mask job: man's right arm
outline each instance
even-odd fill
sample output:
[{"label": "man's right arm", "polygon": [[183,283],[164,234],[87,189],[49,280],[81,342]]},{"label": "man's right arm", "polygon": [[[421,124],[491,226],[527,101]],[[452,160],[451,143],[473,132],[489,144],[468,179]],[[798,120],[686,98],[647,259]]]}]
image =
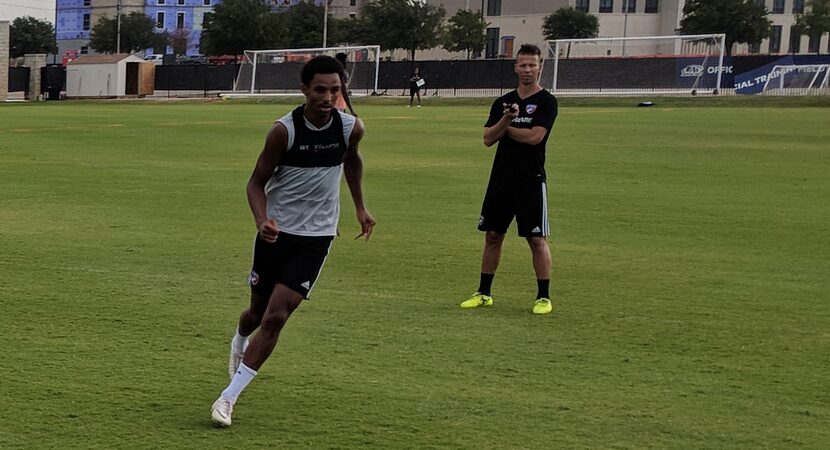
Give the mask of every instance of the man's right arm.
[{"label": "man's right arm", "polygon": [[[518,115],[518,106],[514,104],[510,105],[504,103],[502,114],[496,123],[489,127],[485,127],[484,134],[484,142],[485,146],[489,147],[500,140],[506,133],[512,120]],[[495,116],[496,118],[498,113],[497,107],[495,104],[491,110],[491,123]]]},{"label": "man's right arm", "polygon": [[286,149],[288,138],[287,128],[282,123],[278,122],[271,129],[268,134],[262,151],[259,156],[248,183],[246,191],[249,205],[255,220],[256,226],[261,238],[268,242],[274,242],[279,232],[277,223],[273,218],[269,219],[267,215],[265,188],[268,181],[272,176],[282,155]]}]

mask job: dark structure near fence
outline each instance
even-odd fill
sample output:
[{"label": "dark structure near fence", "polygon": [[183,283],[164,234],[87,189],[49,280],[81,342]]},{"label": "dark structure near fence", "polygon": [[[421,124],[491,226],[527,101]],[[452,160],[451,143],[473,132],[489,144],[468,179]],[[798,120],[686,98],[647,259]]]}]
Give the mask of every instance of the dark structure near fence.
[{"label": "dark structure near fence", "polygon": [[8,92],[27,92],[29,88],[30,74],[30,69],[27,67],[11,67],[9,69]]}]

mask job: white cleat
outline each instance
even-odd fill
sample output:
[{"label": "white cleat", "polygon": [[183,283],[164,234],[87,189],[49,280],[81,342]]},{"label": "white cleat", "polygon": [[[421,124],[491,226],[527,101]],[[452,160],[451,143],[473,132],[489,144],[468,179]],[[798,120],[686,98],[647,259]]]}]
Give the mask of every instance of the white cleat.
[{"label": "white cleat", "polygon": [[211,410],[212,421],[217,425],[223,427],[227,427],[231,425],[232,421],[231,417],[233,410],[233,406],[229,400],[220,396],[213,404]]}]

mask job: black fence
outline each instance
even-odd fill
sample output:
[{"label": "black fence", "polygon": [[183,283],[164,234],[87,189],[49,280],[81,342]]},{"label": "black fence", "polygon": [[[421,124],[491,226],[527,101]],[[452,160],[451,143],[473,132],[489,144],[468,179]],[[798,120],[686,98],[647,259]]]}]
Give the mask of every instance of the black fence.
[{"label": "black fence", "polygon": [[[377,91],[374,87],[375,62],[359,62],[349,67],[351,89],[357,93],[368,94],[403,95],[408,94],[410,76],[416,67],[426,82],[424,93],[439,92],[450,95],[463,88],[468,96],[474,90],[487,91],[490,96],[494,90],[506,91],[514,88],[517,83],[512,60],[450,60],[446,61],[386,61],[380,63]],[[649,88],[676,87],[697,78],[684,76],[685,71],[696,69],[706,71],[705,77],[717,77],[717,60],[710,59],[681,58],[577,58],[560,60],[557,84],[558,89],[625,88]],[[220,65],[157,65],[155,73],[155,94],[190,95],[199,92],[206,96],[216,92],[233,90],[235,81],[241,69],[243,79],[250,67],[236,64]],[[296,92],[299,88],[302,62],[275,64],[261,64],[257,66],[255,92],[280,90]],[[744,55],[725,58],[721,87],[732,88],[734,75],[750,71],[781,59],[786,55]],[[66,72],[63,66],[47,66],[43,71],[42,93],[46,99],[57,99],[66,87]],[[10,68],[9,92],[28,91],[29,69],[24,67]],[[801,55],[794,57],[797,63],[812,63],[827,60],[827,55],[809,57]],[[552,67],[548,67],[543,75],[543,84],[547,87],[552,86]],[[246,91],[250,89],[249,81],[240,88]]]},{"label": "black fence", "polygon": [[207,91],[229,91],[233,89],[235,79],[238,68],[237,64],[219,65],[157,65],[155,72],[155,91],[203,91],[206,95]]},{"label": "black fence", "polygon": [[28,92],[29,88],[30,74],[30,69],[27,67],[9,67],[8,92]]}]

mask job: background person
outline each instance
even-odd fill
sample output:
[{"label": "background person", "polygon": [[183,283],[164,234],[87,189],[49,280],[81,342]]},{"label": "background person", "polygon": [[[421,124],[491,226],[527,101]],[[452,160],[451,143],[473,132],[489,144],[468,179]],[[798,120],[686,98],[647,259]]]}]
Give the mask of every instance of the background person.
[{"label": "background person", "polygon": [[469,299],[461,303],[461,308],[473,308],[493,305],[491,290],[493,280],[500,261],[503,241],[508,229],[515,216],[519,235],[527,240],[532,254],[532,263],[537,279],[537,296],[533,308],[534,314],[549,314],[552,310],[549,292],[551,257],[546,237],[549,233],[547,210],[546,173],[544,168],[546,143],[558,112],[558,105],[554,96],[540,86],[538,79],[542,69],[541,50],[533,45],[521,45],[513,68],[520,81],[517,88],[494,101],[484,131],[484,144],[488,147],[498,143],[477,229],[485,232],[485,242],[482,257],[479,289]]}]

